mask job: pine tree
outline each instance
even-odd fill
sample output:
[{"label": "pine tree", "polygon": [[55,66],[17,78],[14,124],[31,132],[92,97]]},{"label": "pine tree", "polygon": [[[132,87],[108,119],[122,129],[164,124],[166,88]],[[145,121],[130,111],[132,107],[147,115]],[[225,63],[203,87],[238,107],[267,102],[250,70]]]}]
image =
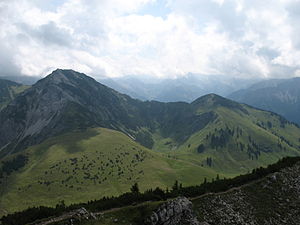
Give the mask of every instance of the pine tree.
[{"label": "pine tree", "polygon": [[172,187],[172,191],[177,191],[179,188],[177,179]]},{"label": "pine tree", "polygon": [[139,188],[137,183],[134,183],[132,187],[130,188],[131,192],[135,194],[139,194],[140,192],[139,193]]}]

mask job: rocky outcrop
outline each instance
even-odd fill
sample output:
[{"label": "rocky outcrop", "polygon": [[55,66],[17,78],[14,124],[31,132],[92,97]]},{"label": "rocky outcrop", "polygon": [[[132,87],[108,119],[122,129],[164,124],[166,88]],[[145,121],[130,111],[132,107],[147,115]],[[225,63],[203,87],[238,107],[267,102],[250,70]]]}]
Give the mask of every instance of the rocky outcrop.
[{"label": "rocky outcrop", "polygon": [[[293,166],[285,168],[279,172],[274,173],[264,178],[240,187],[229,190],[225,192],[208,194],[193,200],[193,203],[186,198],[182,197],[169,201],[162,205],[146,219],[146,225],[185,225],[189,224],[196,225],[285,225],[299,225],[300,217],[300,162]],[[198,214],[196,219],[194,212]]]},{"label": "rocky outcrop", "polygon": [[97,218],[94,214],[90,212],[83,207],[82,208],[75,210],[58,217],[49,219],[39,223],[34,223],[34,225],[44,225],[57,224],[72,225],[79,224],[82,222],[89,220],[96,220]]},{"label": "rocky outcrop", "polygon": [[69,220],[69,225],[72,225],[85,220],[92,220],[90,219],[94,220],[97,219],[95,215],[92,213],[88,211],[84,208],[83,207],[79,209],[74,211],[74,214],[72,216]]},{"label": "rocky outcrop", "polygon": [[279,172],[270,175],[265,178],[244,186],[219,194],[208,194],[193,201],[194,209],[198,214],[198,220],[207,222],[210,225],[295,225],[299,225],[300,217],[300,163],[298,163],[292,167],[286,168]]},{"label": "rocky outcrop", "polygon": [[177,198],[169,201],[163,204],[146,219],[145,222],[146,225],[206,225],[204,224],[200,224],[197,219],[193,211],[191,201],[184,197],[179,197]]}]

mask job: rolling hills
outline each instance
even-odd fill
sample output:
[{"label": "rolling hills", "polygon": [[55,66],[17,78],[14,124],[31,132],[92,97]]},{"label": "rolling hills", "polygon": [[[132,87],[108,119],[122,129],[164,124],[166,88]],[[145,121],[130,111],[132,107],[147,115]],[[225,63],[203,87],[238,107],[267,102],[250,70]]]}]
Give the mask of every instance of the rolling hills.
[{"label": "rolling hills", "polygon": [[179,102],[165,103],[154,101],[142,101],[133,99],[101,84],[86,75],[70,70],[57,70],[20,94],[6,107],[0,113],[0,149],[0,168],[1,186],[0,201],[1,213],[11,212],[35,205],[54,205],[60,200],[65,200],[67,204],[123,193],[134,183],[138,182],[143,190],[156,187],[170,187],[177,179],[185,185],[195,185],[203,182],[204,178],[211,179],[217,177],[230,177],[250,171],[254,168],[272,163],[283,157],[300,155],[300,129],[294,124],[274,113],[253,108],[213,94],[203,96],[191,103]]},{"label": "rolling hills", "polygon": [[204,178],[210,179],[216,177],[216,173],[212,169],[199,166],[179,160],[169,158],[160,154],[151,151],[138,144],[122,133],[113,130],[102,128],[92,128],[85,131],[78,131],[64,134],[55,138],[51,138],[39,145],[32,146],[22,153],[26,158],[27,164],[15,172],[14,170],[8,177],[4,176],[1,180],[1,196],[0,204],[1,214],[10,211],[22,210],[28,207],[36,205],[47,205],[52,206],[63,200],[68,204],[75,202],[82,202],[105,196],[117,195],[124,192],[128,191],[133,183],[138,182],[142,190],[153,188],[159,186],[165,188],[170,185],[176,180],[180,180],[187,185],[203,182]]}]

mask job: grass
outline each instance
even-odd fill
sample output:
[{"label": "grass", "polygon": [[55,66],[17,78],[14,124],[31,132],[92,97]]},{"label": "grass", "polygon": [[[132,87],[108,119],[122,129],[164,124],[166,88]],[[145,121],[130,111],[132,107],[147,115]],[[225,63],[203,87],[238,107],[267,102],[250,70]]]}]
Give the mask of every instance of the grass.
[{"label": "grass", "polygon": [[[299,128],[293,125],[288,123],[283,127],[280,126],[279,116],[271,113],[255,109],[247,106],[243,106],[249,113],[249,115],[236,110],[232,110],[221,106],[212,109],[218,114],[218,119],[210,123],[203,129],[193,134],[183,143],[178,143],[170,138],[162,138],[157,132],[153,135],[155,142],[153,149],[158,152],[161,152],[174,158],[212,169],[218,173],[224,173],[228,178],[251,171],[254,168],[271,164],[275,162],[280,158],[287,156],[296,156],[300,154],[300,144],[299,140],[300,136]],[[210,147],[210,141],[205,139],[208,134],[216,134],[216,129],[226,129],[226,127],[233,129],[239,128],[243,130],[243,135],[235,135],[231,137],[225,147],[215,148]],[[265,152],[261,151],[258,159],[249,157],[246,150],[241,151],[240,147],[236,145],[240,143],[246,146],[251,143],[249,141],[249,136],[260,146],[267,146],[272,152]],[[197,149],[200,144],[205,144],[205,151],[202,153],[197,153]],[[267,125],[268,121],[272,123],[272,128],[267,127],[263,128],[257,125],[258,123]],[[212,158],[213,162],[211,167],[206,164],[206,160],[208,157]],[[200,109],[198,113],[206,113],[205,109]],[[286,140],[279,140],[281,135]],[[291,147],[286,141],[294,144]],[[282,144],[282,148],[279,148],[278,143]]]},{"label": "grass", "polygon": [[1,96],[0,109],[0,110],[6,107],[16,96],[17,95],[21,93],[30,87],[31,86],[25,85],[21,85],[19,86],[12,86],[8,87],[8,95],[6,96]]},{"label": "grass", "polygon": [[118,195],[129,190],[132,185],[137,181],[142,191],[151,188],[160,187],[164,188],[171,187],[175,180],[178,180],[185,185],[193,185],[201,183],[205,177],[209,178],[216,177],[216,173],[209,168],[204,168],[189,162],[169,158],[162,154],[151,151],[136,143],[123,133],[103,128],[94,128],[83,131],[78,131],[62,135],[48,140],[39,145],[33,146],[26,150],[29,160],[26,166],[18,171],[13,173],[6,181],[7,183],[2,186],[0,205],[2,214],[21,210],[31,206],[42,205],[53,206],[63,199],[68,204],[79,202],[85,202],[89,200],[98,199],[104,196]]}]

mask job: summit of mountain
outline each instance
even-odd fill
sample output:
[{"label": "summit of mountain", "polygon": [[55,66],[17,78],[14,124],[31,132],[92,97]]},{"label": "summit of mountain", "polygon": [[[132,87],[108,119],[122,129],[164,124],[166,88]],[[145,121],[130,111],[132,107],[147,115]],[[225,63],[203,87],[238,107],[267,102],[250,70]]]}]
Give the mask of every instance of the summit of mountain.
[{"label": "summit of mountain", "polygon": [[14,99],[0,114],[0,120],[2,124],[0,132],[4,134],[0,136],[0,148],[5,147],[8,151],[22,149],[33,144],[39,143],[49,137],[57,135],[75,129],[81,129],[89,127],[107,127],[121,130],[123,126],[134,128],[138,123],[137,119],[129,115],[136,112],[132,103],[139,103],[139,101],[133,101],[130,97],[121,94],[97,82],[92,78],[80,73],[70,70],[62,70],[58,69],[39,81]]}]

